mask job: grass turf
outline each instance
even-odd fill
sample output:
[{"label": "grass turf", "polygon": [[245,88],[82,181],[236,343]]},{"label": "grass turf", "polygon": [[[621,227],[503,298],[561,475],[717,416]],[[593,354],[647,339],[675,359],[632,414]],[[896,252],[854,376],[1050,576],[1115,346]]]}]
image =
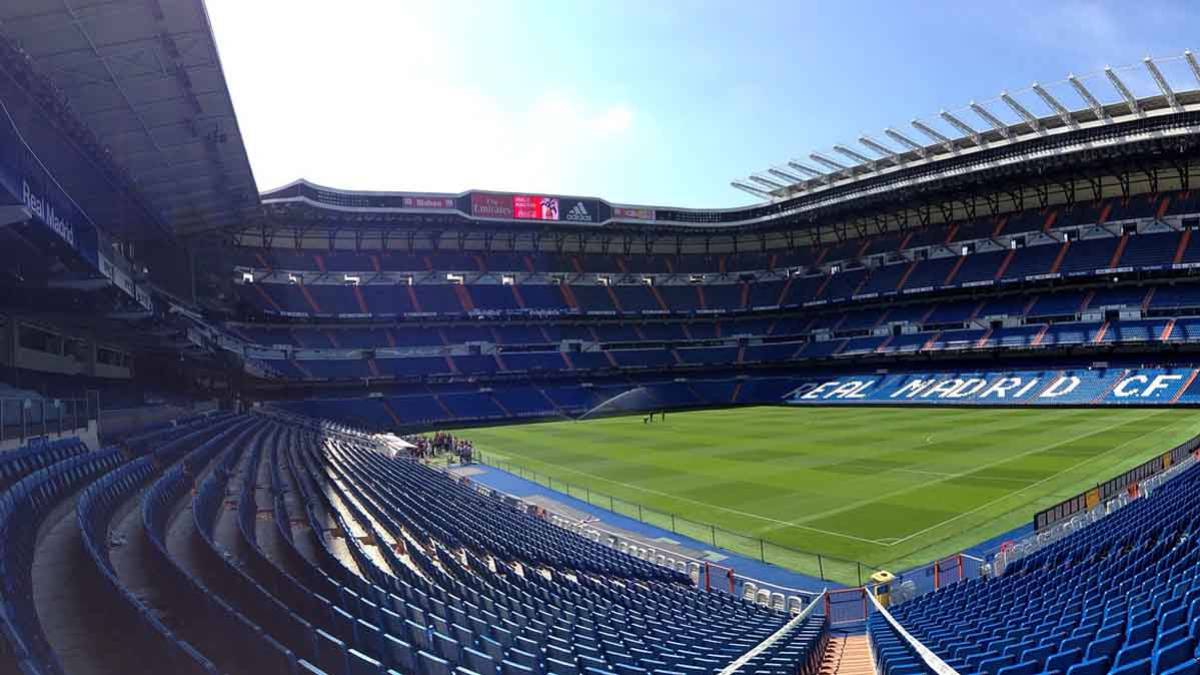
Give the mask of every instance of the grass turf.
[{"label": "grass turf", "polygon": [[902,570],[951,554],[1029,522],[1036,511],[1074,495],[1200,433],[1200,413],[1185,409],[1147,409],[761,407],[670,413],[665,422],[646,424],[637,416],[465,430],[487,462],[527,473],[561,491],[689,536],[806,573],[849,584],[858,583],[857,561],[864,563],[863,576],[876,568]]}]

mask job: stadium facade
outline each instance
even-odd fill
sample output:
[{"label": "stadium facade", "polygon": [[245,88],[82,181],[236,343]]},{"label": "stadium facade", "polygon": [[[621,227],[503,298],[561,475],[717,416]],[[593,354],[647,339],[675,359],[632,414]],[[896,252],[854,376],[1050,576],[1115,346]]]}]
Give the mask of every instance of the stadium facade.
[{"label": "stadium facade", "polygon": [[[768,201],[746,208],[708,210],[611,203],[597,198],[538,194],[361,192],[322,187],[302,180],[262,194],[262,219],[235,231],[230,293],[240,301],[235,317],[211,333],[212,340],[243,359],[254,385],[270,391],[302,381],[326,400],[300,406],[377,429],[581,413],[634,386],[648,386],[661,408],[777,402],[803,382],[828,373],[890,369],[901,373],[1003,371],[997,360],[1026,367],[1101,369],[1109,380],[1148,360],[1184,372],[1182,389],[1190,389],[1194,295],[1200,213],[1190,188],[1196,153],[1195,84],[1173,89],[1156,61],[1141,66],[1159,85],[1153,94],[1135,98],[1117,70],[1104,72],[1116,101],[1103,104],[1079,77],[1067,81],[1085,104],[1075,111],[1040,84],[1026,92],[1051,113],[1036,117],[1018,93],[1000,97],[1016,121],[1006,124],[983,104],[971,103],[975,126],[954,112],[939,115],[952,134],[916,120],[911,133],[887,129],[888,144],[865,135],[858,150],[836,145],[841,161],[820,153],[735,183]],[[1104,403],[1106,391],[1062,400]],[[345,392],[365,385],[374,395],[364,402]],[[1193,72],[1191,53],[1168,62]],[[1192,400],[1181,391],[1167,402]]]}]

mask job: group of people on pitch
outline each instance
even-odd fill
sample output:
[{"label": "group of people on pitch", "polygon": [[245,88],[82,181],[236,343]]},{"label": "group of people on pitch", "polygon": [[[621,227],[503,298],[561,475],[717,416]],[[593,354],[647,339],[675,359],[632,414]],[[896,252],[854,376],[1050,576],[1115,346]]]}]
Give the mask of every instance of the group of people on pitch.
[{"label": "group of people on pitch", "polygon": [[651,423],[655,421],[655,415],[659,415],[659,421],[665,421],[666,411],[651,411],[647,416],[643,417],[643,424]]},{"label": "group of people on pitch", "polygon": [[457,437],[445,432],[437,432],[431,436],[427,435],[418,435],[408,436],[403,439],[413,446],[408,450],[412,456],[418,459],[428,459],[441,454],[450,453],[456,456],[460,463],[469,463],[473,462],[474,446],[470,440]]}]

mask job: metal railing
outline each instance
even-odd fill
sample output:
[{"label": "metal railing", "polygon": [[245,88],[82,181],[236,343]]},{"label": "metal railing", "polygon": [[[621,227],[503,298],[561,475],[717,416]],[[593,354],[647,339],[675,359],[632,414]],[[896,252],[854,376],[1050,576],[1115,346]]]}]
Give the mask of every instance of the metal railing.
[{"label": "metal railing", "polygon": [[1077,514],[1089,511],[1101,504],[1119,496],[1131,486],[1170,469],[1184,460],[1200,447],[1200,436],[1196,436],[1163,453],[1159,454],[1143,463],[1088,490],[1041,511],[1036,514],[1034,520],[1035,530],[1040,533],[1053,527],[1058,523],[1072,519]]},{"label": "metal railing", "polygon": [[475,459],[479,462],[542,485],[594,506],[685,537],[739,554],[752,559],[790,569],[825,581],[862,586],[869,576],[873,568],[860,562],[795,549],[760,538],[731,531],[716,525],[619,498],[584,485],[578,485],[481,452],[475,452]]},{"label": "metal railing", "polygon": [[[718,675],[732,675],[761,653],[768,649],[780,640],[788,636],[806,621],[823,602],[819,602],[825,594],[821,595],[804,610],[796,615],[781,628],[763,641],[733,661],[719,672]],[[827,623],[824,630],[828,630]]]},{"label": "metal railing", "polygon": [[[1115,513],[1137,498],[1149,497],[1155,489],[1197,463],[1197,457],[1189,452],[1167,469],[1150,475],[1115,492],[1111,498],[1093,505],[1065,520],[1059,521],[1052,526],[1001,548],[993,559],[993,573],[999,575],[1003,573],[1007,565],[1033,554],[1046,547]],[[1122,475],[1134,475],[1139,468]],[[1192,444],[1195,439],[1178,447],[1182,447]],[[1150,461],[1162,462],[1161,456]]]},{"label": "metal railing", "polygon": [[64,398],[0,397],[0,442],[12,440],[26,441],[37,438],[68,434],[88,427],[89,423],[97,421],[99,405],[97,392],[89,392],[85,398]]},{"label": "metal railing", "polygon": [[[939,559],[927,564],[896,574],[894,579],[888,583],[890,589],[890,604],[895,605],[905,602],[930,592],[937,591],[954,584],[982,576],[986,563],[983,558],[960,552],[960,553]],[[879,585],[873,583],[872,588]]]},{"label": "metal railing", "polygon": [[867,593],[873,609],[883,617],[900,638],[904,640],[923,661],[930,671],[938,675],[958,675],[957,671],[949,665],[914,637],[897,621],[891,615],[887,610],[872,593]]}]

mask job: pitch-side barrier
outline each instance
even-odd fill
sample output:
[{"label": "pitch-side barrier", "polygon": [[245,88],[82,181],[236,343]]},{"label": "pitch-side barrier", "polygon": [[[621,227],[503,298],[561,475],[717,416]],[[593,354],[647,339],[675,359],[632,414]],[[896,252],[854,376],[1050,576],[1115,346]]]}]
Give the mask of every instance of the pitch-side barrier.
[{"label": "pitch-side barrier", "polygon": [[[665,549],[656,548],[645,541],[607,527],[601,521],[581,520],[548,510],[539,505],[531,504],[510,495],[504,495],[513,503],[529,513],[539,516],[558,526],[615,549],[655,564],[687,574],[698,587],[711,591],[726,592],[765,607],[796,614],[813,605],[821,593],[793,588],[736,573],[733,568]],[[463,476],[454,476],[484,494],[496,494],[495,490]]]},{"label": "pitch-side barrier", "polygon": [[1094,503],[1079,511],[1069,518],[1057,522],[1053,525],[1020,540],[1002,545],[993,558],[992,573],[1001,575],[1009,564],[1034,553],[1116,512],[1136,499],[1149,497],[1157,488],[1197,463],[1197,453],[1194,449],[1164,471],[1154,474],[1143,480],[1130,484],[1107,500]]}]

